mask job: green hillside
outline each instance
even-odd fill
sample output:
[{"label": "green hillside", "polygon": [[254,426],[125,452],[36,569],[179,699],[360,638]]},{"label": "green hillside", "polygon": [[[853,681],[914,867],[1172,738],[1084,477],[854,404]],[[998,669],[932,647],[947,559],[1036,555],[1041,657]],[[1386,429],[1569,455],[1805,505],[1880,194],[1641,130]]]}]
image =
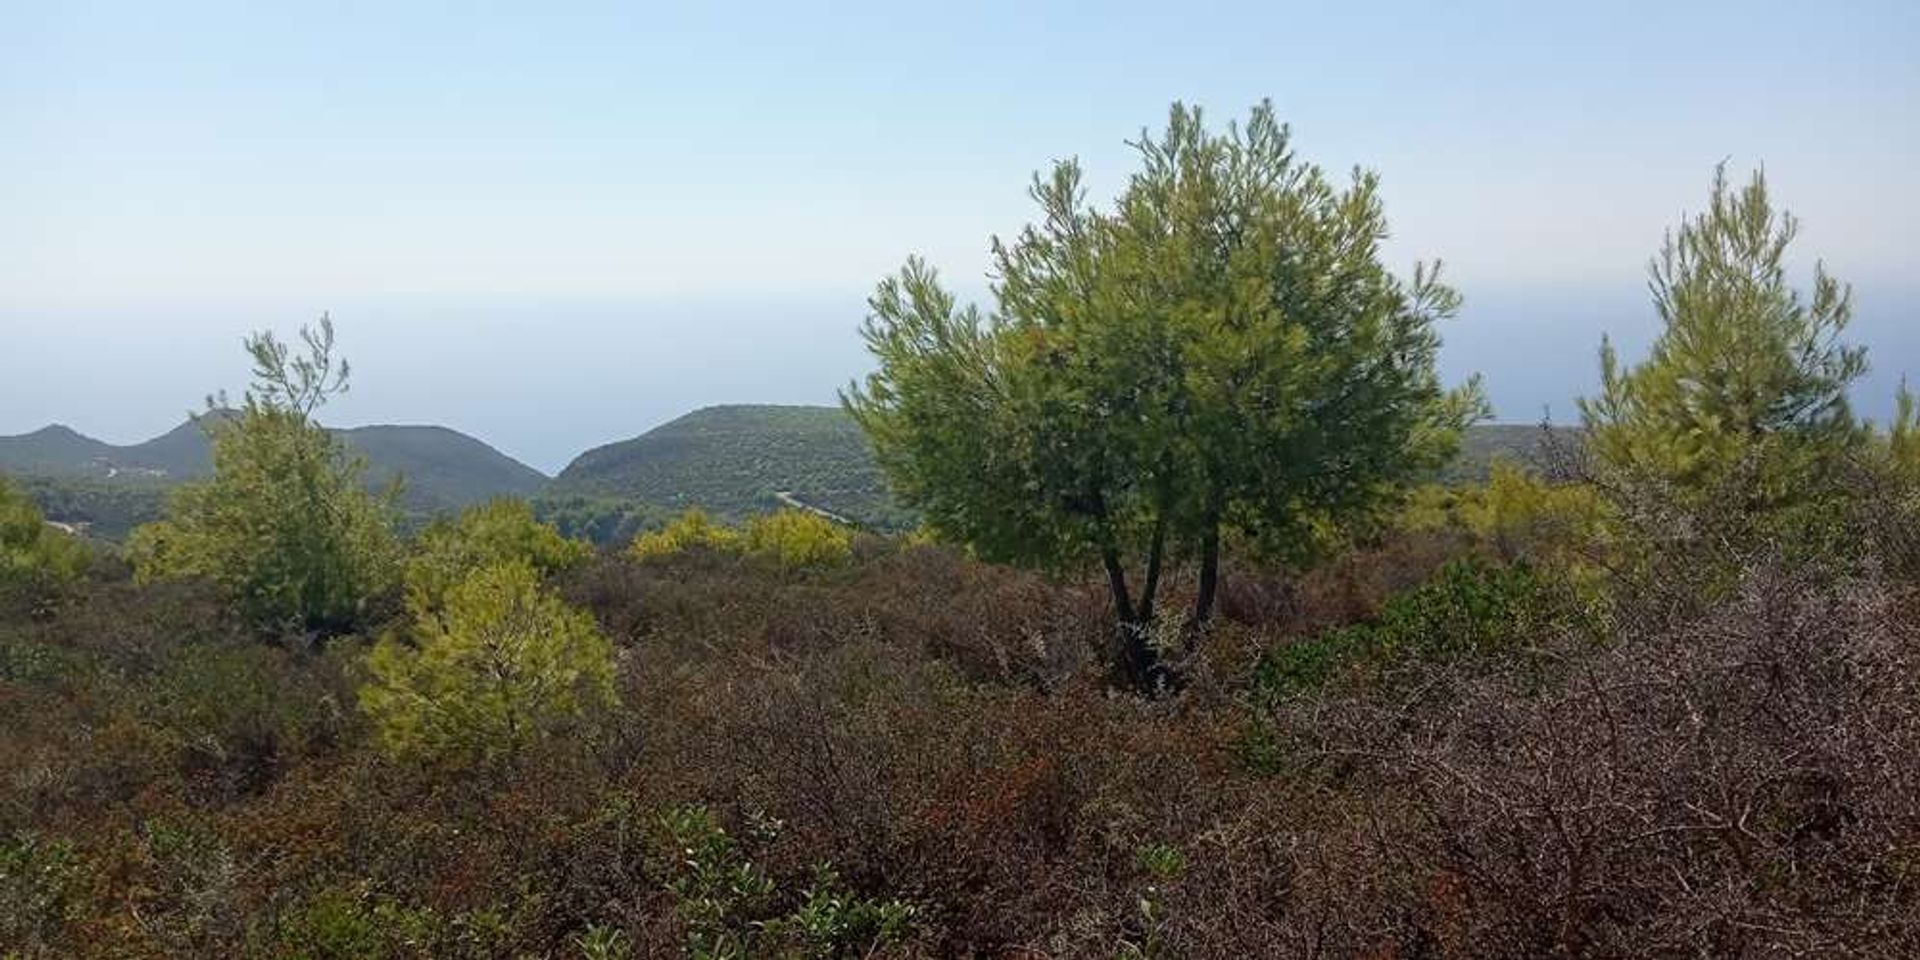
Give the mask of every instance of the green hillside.
[{"label": "green hillside", "polygon": [[[576,512],[594,504],[625,503],[654,518],[696,505],[728,519],[781,506],[780,492],[799,502],[883,529],[911,525],[911,515],[894,504],[858,426],[842,409],[828,407],[737,405],[703,408],[632,439],[592,449],[571,462],[543,494],[556,518],[571,512],[557,505],[568,502]],[[1461,456],[1442,478],[1454,483],[1484,479],[1491,461],[1502,454],[1529,463],[1544,456],[1546,436],[1539,425],[1491,425],[1473,426],[1464,440]]]},{"label": "green hillside", "polygon": [[404,500],[411,510],[426,513],[440,512],[502,496],[531,497],[549,481],[545,475],[466,434],[439,426],[395,426],[381,425],[336,431],[351,452],[365,457],[369,465],[369,479],[382,484],[398,475],[404,478]]},{"label": "green hillside", "polygon": [[734,405],[699,409],[635,438],[588,450],[565,468],[548,489],[549,498],[576,497],[627,500],[667,513],[697,505],[725,519],[780,507],[782,492],[795,501],[876,527],[893,528],[910,524],[911,518],[893,504],[859,427],[841,409],[831,407]]},{"label": "green hillside", "polygon": [[169,482],[149,477],[123,476],[110,479],[77,475],[22,472],[8,474],[6,480],[34,501],[46,519],[78,527],[90,536],[109,541],[122,541],[136,526],[164,518]]},{"label": "green hillside", "polygon": [[[133,526],[160,516],[166,491],[179,482],[206,475],[211,469],[210,445],[200,425],[192,420],[143,443],[119,446],[92,439],[60,425],[19,436],[0,437],[0,472],[13,476],[52,520],[87,525],[93,534],[113,540],[123,536]],[[431,515],[499,496],[532,496],[548,482],[546,476],[471,437],[440,426],[378,426],[335,430],[349,451],[367,459],[369,485],[384,486],[397,476],[404,477],[402,506],[409,514]]]},{"label": "green hillside", "polygon": [[[211,471],[211,451],[204,425],[195,419],[189,419],[166,433],[142,443],[125,448],[118,456],[125,465],[141,470],[157,470],[167,477],[181,479],[205,475]],[[224,412],[210,416],[225,417]]]},{"label": "green hillside", "polygon": [[1578,442],[1580,431],[1575,427],[1553,426],[1550,431],[1537,424],[1482,424],[1469,427],[1463,438],[1460,454],[1452,464],[1442,472],[1442,481],[1450,483],[1467,483],[1485,481],[1493,460],[1503,457],[1543,469],[1551,469],[1559,449]]},{"label": "green hillside", "polygon": [[91,472],[100,468],[99,464],[118,448],[78,433],[65,425],[54,424],[28,434],[0,437],[0,469],[13,473],[58,473]]},{"label": "green hillside", "polygon": [[[472,437],[436,426],[370,426],[337,431],[349,450],[366,458],[370,483],[379,487],[398,475],[405,477],[403,505],[409,514],[432,515],[498,496],[537,497],[543,515],[569,532],[607,543],[627,539],[638,529],[696,505],[730,521],[797,502],[884,531],[912,526],[913,515],[894,504],[857,424],[839,407],[731,405],[699,409],[636,437],[586,451],[553,480]],[[112,539],[161,513],[166,489],[210,470],[209,446],[199,426],[190,421],[152,440],[128,446],[109,445],[58,425],[17,437],[0,437],[0,472],[13,473],[53,520],[91,524],[95,534]],[[1492,425],[1470,428],[1460,458],[1442,476],[1451,483],[1484,479],[1491,460],[1503,454],[1529,463],[1545,459],[1547,434],[1537,425]]]}]

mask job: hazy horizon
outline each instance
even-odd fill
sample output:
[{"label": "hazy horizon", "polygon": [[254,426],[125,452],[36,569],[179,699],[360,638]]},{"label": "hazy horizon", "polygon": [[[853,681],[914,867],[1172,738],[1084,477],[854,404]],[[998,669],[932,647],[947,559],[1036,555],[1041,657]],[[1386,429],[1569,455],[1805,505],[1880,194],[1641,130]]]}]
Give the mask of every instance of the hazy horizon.
[{"label": "hazy horizon", "polygon": [[857,333],[868,289],[912,252],[927,255],[967,294],[983,294],[988,236],[1012,234],[1031,217],[1026,178],[1058,157],[1080,156],[1101,201],[1134,169],[1125,141],[1162,122],[1170,100],[1200,103],[1220,125],[1271,96],[1302,157],[1338,171],[1359,163],[1382,174],[1394,265],[1440,257],[1467,301],[1461,320],[1444,326],[1443,374],[1484,373],[1500,420],[1572,419],[1571,398],[1591,389],[1603,332],[1636,357],[1655,328],[1642,274],[1664,231],[1704,203],[1714,164],[1726,159],[1735,178],[1764,165],[1779,203],[1802,218],[1799,266],[1818,258],[1857,289],[1856,340],[1869,346],[1875,371],[1856,393],[1862,412],[1882,416],[1916,352],[1920,131],[1920,9],[1888,1],[1760,11],[1747,4],[1617,4],[1570,11],[1488,4],[1343,11],[1117,5],[1096,20],[1018,3],[956,13],[873,9],[650,11],[593,3],[526,14],[421,4],[296,13],[241,4],[0,3],[0,120],[13,136],[0,158],[0,317],[6,352],[0,386],[0,435],[60,422],[110,443],[139,442],[174,425],[209,392],[244,387],[243,334],[264,327],[286,334],[330,309],[356,373],[354,391],[325,413],[331,424],[436,423],[467,432],[548,473],[576,454],[711,403],[827,403],[868,366]]}]

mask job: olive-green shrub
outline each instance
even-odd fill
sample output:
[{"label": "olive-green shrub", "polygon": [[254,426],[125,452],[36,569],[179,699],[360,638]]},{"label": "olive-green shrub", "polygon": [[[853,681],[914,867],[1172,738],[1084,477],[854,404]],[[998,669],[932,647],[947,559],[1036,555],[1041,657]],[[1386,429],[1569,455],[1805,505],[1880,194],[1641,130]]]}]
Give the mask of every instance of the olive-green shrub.
[{"label": "olive-green shrub", "polygon": [[366,660],[371,679],[360,689],[359,702],[374,724],[378,742],[395,757],[416,757],[459,765],[518,757],[527,747],[575,726],[618,701],[613,688],[614,651],[590,615],[573,608],[541,586],[537,571],[522,560],[477,569],[446,592],[442,610],[422,615],[414,625],[412,644],[391,636],[377,643]]}]

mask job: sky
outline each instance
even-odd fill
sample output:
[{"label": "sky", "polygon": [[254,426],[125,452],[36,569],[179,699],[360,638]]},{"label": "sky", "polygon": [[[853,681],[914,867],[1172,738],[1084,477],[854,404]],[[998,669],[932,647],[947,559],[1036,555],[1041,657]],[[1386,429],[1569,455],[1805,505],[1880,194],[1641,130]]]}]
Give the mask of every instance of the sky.
[{"label": "sky", "polygon": [[985,296],[988,241],[1029,221],[1028,178],[1061,157],[1081,158],[1095,199],[1107,199],[1136,165],[1126,141],[1163,122],[1170,101],[1199,104],[1220,124],[1271,97],[1303,157],[1340,172],[1361,164],[1381,174],[1396,270],[1439,257],[1466,303],[1444,330],[1443,374],[1483,373],[1500,420],[1571,419],[1573,397],[1591,390],[1603,332],[1634,358],[1656,332],[1644,271],[1664,231],[1704,203],[1715,163],[1766,171],[1777,201],[1801,217],[1800,270],[1818,258],[1856,289],[1855,335],[1875,364],[1858,404],[1875,414],[1907,373],[1920,372],[1920,3],[1409,3],[835,4],[828,10],[787,3],[109,3],[0,0],[0,435],[60,422],[110,442],[134,442],[171,428],[211,390],[244,388],[243,334],[261,328],[286,333],[330,310],[356,381],[324,417],[334,423],[445,423],[551,473],[584,448],[629,437],[697,406],[725,402],[825,403],[869,365],[856,332],[872,285],[913,253],[929,257],[964,294]]}]

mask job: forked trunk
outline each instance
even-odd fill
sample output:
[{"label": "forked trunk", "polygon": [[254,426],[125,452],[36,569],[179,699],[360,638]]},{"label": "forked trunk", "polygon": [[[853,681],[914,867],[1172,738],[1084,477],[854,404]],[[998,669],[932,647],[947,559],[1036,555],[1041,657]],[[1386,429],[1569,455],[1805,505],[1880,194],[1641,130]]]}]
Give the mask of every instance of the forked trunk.
[{"label": "forked trunk", "polygon": [[1149,608],[1152,598],[1147,597],[1142,607],[1136,608],[1127,585],[1125,571],[1116,550],[1109,548],[1102,551],[1102,558],[1117,619],[1117,639],[1128,681],[1138,689],[1148,692],[1162,671],[1158,652],[1153,644]]}]

